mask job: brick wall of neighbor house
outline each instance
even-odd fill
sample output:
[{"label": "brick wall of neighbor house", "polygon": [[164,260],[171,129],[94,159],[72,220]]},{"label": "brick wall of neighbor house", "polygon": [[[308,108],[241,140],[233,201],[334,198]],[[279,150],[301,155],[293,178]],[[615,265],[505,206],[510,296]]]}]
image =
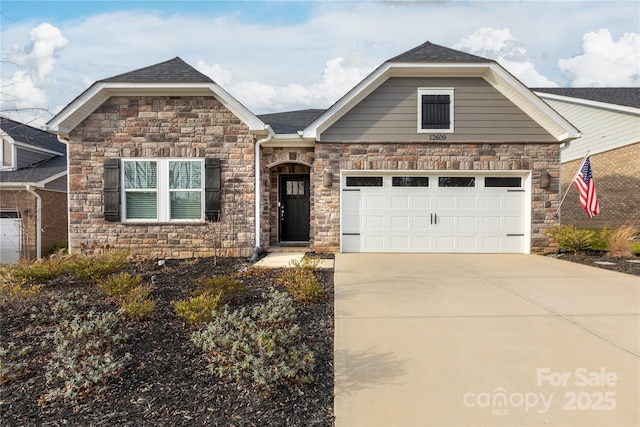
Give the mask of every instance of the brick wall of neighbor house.
[{"label": "brick wall of neighbor house", "polygon": [[[250,255],[253,247],[254,141],[247,127],[215,97],[111,97],[70,133],[69,153],[70,161],[69,172],[70,194],[69,208],[70,222],[70,249],[87,251],[106,246],[129,250],[137,258],[184,258],[217,255]],[[218,223],[124,223],[105,222],[103,214],[103,164],[105,158],[121,158],[126,157],[167,158],[171,157],[190,158],[212,157],[221,159],[222,175],[222,221]]]},{"label": "brick wall of neighbor house", "polygon": [[590,160],[600,206],[600,213],[592,219],[588,218],[585,212],[579,204],[577,189],[572,184],[572,180],[583,159],[576,160],[562,164],[562,195],[571,187],[561,209],[561,223],[583,228],[602,229],[606,227],[610,229],[625,225],[633,225],[640,229],[640,142],[634,144],[590,156]]},{"label": "brick wall of neighbor house", "polygon": [[63,245],[68,241],[67,212],[67,194],[62,192],[39,190],[37,191],[41,198],[42,210],[42,223],[41,248],[43,257],[47,256],[51,247],[57,244]]},{"label": "brick wall of neighbor house", "polygon": [[[427,171],[448,170],[532,170],[532,208],[531,253],[549,253],[554,251],[554,245],[544,233],[545,228],[556,223],[556,212],[559,202],[559,144],[516,143],[512,144],[434,144],[412,143],[405,144],[387,143],[355,144],[318,142],[316,146],[316,157],[311,178],[316,195],[312,201],[312,225],[313,233],[311,246],[316,252],[339,251],[340,170],[423,170]],[[548,171],[551,176],[551,186],[547,189],[539,189],[540,171]],[[334,174],[332,187],[322,187],[322,179],[324,171],[330,171]]]},{"label": "brick wall of neighbor house", "polygon": [[19,212],[21,219],[22,232],[21,253],[21,258],[30,259],[37,259],[36,251],[37,247],[36,226],[37,222],[36,217],[36,209],[37,207],[35,197],[24,190],[4,190],[0,192],[0,208],[2,211],[15,212]]},{"label": "brick wall of neighbor house", "polygon": [[[314,149],[311,147],[302,148],[262,147],[261,167],[263,182],[262,212],[261,245],[262,249],[267,249],[272,245],[279,241],[278,230],[278,176],[281,174],[309,174],[314,161]],[[314,191],[312,180],[311,185],[311,203],[313,203]],[[310,230],[310,235],[313,236],[313,230]]]}]

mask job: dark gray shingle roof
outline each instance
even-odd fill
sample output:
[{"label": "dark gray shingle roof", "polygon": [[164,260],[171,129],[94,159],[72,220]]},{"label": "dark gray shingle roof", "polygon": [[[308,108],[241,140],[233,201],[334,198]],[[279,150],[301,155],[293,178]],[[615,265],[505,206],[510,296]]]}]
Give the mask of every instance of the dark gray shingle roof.
[{"label": "dark gray shingle roof", "polygon": [[213,82],[212,79],[197,70],[178,57],[173,58],[173,59],[149,66],[104,79],[99,82],[117,82],[140,83],[192,83]]},{"label": "dark gray shingle roof", "polygon": [[431,43],[428,41],[423,44],[388,60],[385,62],[476,62],[481,63],[494,62],[493,60],[466,53]]},{"label": "dark gray shingle roof", "polygon": [[587,100],[612,104],[630,107],[640,108],[640,87],[608,87],[604,88],[594,87],[589,88],[533,88],[532,91],[582,99]]},{"label": "dark gray shingle roof", "polygon": [[0,172],[0,183],[15,183],[38,182],[51,177],[67,169],[67,160],[66,156],[57,156],[50,159],[30,167],[28,167],[14,171],[4,171]]},{"label": "dark gray shingle roof", "polygon": [[277,134],[294,134],[304,129],[319,116],[327,110],[320,109],[306,109],[308,110],[303,110],[266,114],[260,115],[257,117],[267,124],[269,124]]},{"label": "dark gray shingle roof", "polygon": [[2,116],[0,116],[0,128],[7,134],[16,141],[36,147],[61,153],[66,153],[66,146],[58,140],[56,135],[10,119]]}]

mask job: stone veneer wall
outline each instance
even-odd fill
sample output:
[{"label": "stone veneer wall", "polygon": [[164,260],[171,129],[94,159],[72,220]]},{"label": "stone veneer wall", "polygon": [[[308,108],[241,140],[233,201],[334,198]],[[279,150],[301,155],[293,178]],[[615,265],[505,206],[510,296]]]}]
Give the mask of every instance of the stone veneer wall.
[{"label": "stone veneer wall", "polygon": [[589,156],[600,206],[600,213],[590,220],[580,205],[577,190],[572,182],[583,159],[562,163],[562,195],[571,187],[561,208],[560,222],[582,228],[602,229],[607,228],[611,229],[626,225],[630,225],[640,228],[640,142],[634,144]]},{"label": "stone veneer wall", "polygon": [[[70,250],[88,252],[107,247],[129,250],[133,256],[140,258],[185,258],[216,255],[251,255],[254,242],[254,140],[247,127],[214,97],[111,97],[90,115],[70,133],[69,154],[70,159],[69,180]],[[105,222],[103,211],[103,166],[105,158],[220,158],[222,170],[222,221],[218,223],[203,222],[139,223]]]},{"label": "stone veneer wall", "polygon": [[[316,147],[316,157],[311,178],[315,192],[312,202],[312,249],[318,252],[338,251],[340,243],[340,170],[420,170],[429,171],[462,170],[480,171],[497,170],[532,170],[532,200],[531,249],[532,253],[549,253],[555,250],[554,245],[544,233],[545,228],[557,222],[556,213],[559,202],[559,179],[560,165],[558,144],[538,143],[491,144],[485,143],[445,144],[407,143],[331,143],[317,142]],[[549,171],[551,178],[551,186],[547,189],[541,189],[539,183],[541,171]],[[324,171],[330,171],[334,174],[332,187],[322,187],[322,179]]]}]

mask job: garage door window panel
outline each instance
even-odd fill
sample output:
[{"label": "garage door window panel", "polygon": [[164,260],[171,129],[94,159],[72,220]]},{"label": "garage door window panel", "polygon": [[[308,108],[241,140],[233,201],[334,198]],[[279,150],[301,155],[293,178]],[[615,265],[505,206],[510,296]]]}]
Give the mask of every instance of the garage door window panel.
[{"label": "garage door window panel", "polygon": [[490,188],[521,188],[522,184],[522,177],[485,177],[485,187]]},{"label": "garage door window panel", "polygon": [[429,187],[429,177],[413,176],[393,176],[392,179],[392,187]]},{"label": "garage door window panel", "polygon": [[382,176],[350,176],[346,178],[346,187],[383,187],[383,180]]},{"label": "garage door window panel", "polygon": [[476,187],[476,182],[475,177],[446,176],[441,176],[443,177],[438,177],[438,187],[443,187],[454,188],[458,187],[471,188]]}]

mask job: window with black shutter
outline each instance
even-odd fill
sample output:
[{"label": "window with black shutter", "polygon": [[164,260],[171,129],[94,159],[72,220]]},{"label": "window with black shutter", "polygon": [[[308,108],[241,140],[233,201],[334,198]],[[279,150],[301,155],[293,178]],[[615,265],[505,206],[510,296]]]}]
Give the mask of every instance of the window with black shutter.
[{"label": "window with black shutter", "polygon": [[453,132],[453,89],[436,89],[420,88],[418,91],[418,103],[419,115],[418,132],[430,133]]}]

